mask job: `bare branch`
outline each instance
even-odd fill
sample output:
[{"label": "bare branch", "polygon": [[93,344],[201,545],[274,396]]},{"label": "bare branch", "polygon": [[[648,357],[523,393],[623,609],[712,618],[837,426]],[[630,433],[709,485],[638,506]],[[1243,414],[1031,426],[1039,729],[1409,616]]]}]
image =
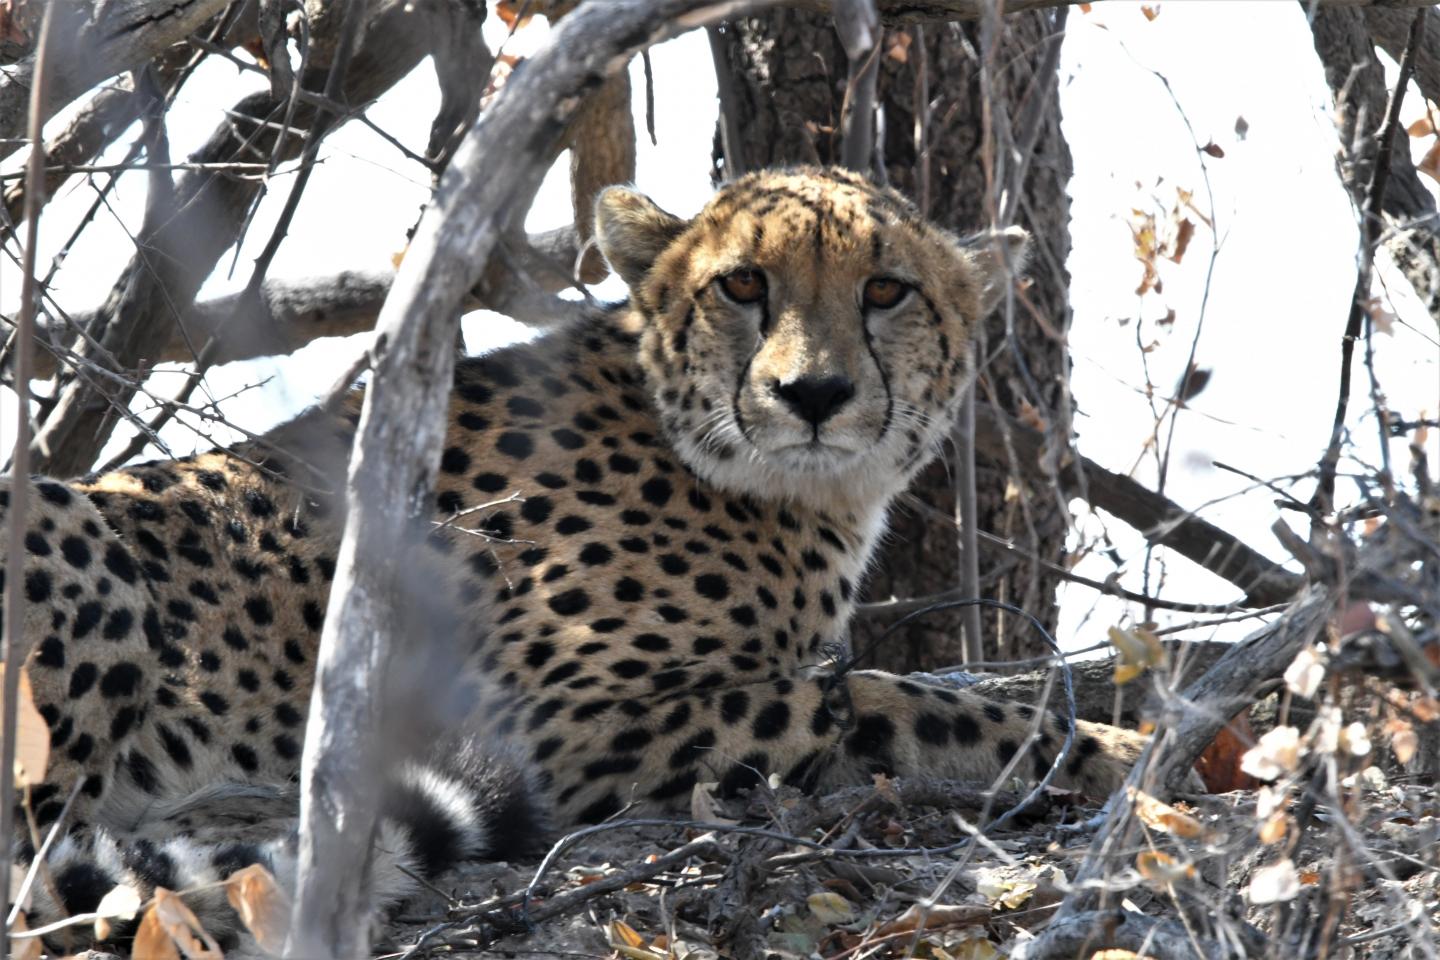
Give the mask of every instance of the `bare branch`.
[{"label": "bare branch", "polygon": [[[112,0],[104,4],[54,3],[62,22],[57,25],[57,48],[50,93],[42,110],[41,123],[102,81],[126,71],[141,68],[172,45],[183,40],[226,7],[228,0]],[[36,64],[32,56],[0,72],[0,159],[10,154],[23,142],[28,100]],[[90,19],[90,13],[102,17],[99,21]]]},{"label": "bare branch", "polygon": [[[260,183],[252,179],[195,171],[180,179],[175,188],[177,214],[158,229],[145,256],[134,258],[103,312],[104,331],[98,340],[126,370],[155,355],[172,336],[171,323],[183,319],[183,312],[224,251],[233,245]],[[77,377],[67,382],[34,444],[37,469],[64,477],[87,470],[119,419],[117,409],[126,406],[134,390],[115,380]],[[431,34],[427,12],[435,5],[392,1],[375,13],[345,77],[344,101],[358,106],[369,102],[399,80],[427,53]],[[203,163],[272,157],[291,159],[302,149],[303,139],[293,128],[284,138],[270,118],[283,116],[286,105],[264,93],[245,98],[196,156]],[[320,109],[307,100],[297,107],[293,123],[302,131],[315,123]],[[311,71],[304,81],[310,90],[323,89],[326,73]],[[105,358],[84,350],[82,354],[100,364]],[[193,353],[199,350],[196,337],[188,337]]]},{"label": "bare branch", "polygon": [[875,140],[875,104],[881,33],[878,14],[874,0],[833,0],[832,5],[836,29],[848,58],[848,76],[841,114],[842,141],[841,152],[842,164],[857,172],[868,173],[873,167]]},{"label": "bare branch", "polygon": [[[1066,498],[1079,497],[1134,527],[1153,544],[1166,546],[1245,591],[1247,603],[1262,607],[1289,601],[1303,585],[1303,578],[1287,571],[1225,531],[1196,516],[1129,477],[1108,470],[1082,456],[1077,464],[1086,482],[1079,484],[1076,464],[1070,464],[1056,477]],[[1041,433],[1015,422],[986,404],[976,404],[976,450],[997,464],[1016,467],[1022,474],[1049,482],[1041,461],[1047,442]],[[1008,436],[1018,462],[1010,465],[1005,442]]]}]

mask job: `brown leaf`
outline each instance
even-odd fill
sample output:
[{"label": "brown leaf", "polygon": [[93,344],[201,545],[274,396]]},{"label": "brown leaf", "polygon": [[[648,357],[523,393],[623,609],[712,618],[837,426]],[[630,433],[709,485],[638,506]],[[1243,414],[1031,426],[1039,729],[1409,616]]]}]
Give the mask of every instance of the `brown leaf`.
[{"label": "brown leaf", "polygon": [[1244,754],[1254,740],[1247,713],[1243,711],[1223,727],[1196,762],[1196,769],[1210,792],[1221,793],[1239,789],[1253,789],[1260,783],[1257,779],[1241,771],[1241,762]]},{"label": "brown leaf", "polygon": [[225,881],[227,898],[262,950],[276,956],[281,954],[289,928],[291,905],[288,898],[271,873],[259,864],[252,864],[231,874]]},{"label": "brown leaf", "polygon": [[1417,170],[1440,182],[1440,138],[1435,142],[1417,165]]},{"label": "brown leaf", "polygon": [[1129,787],[1126,792],[1132,802],[1135,814],[1141,821],[1152,829],[1184,838],[1192,839],[1204,836],[1206,831],[1202,824],[1192,816],[1134,787]]},{"label": "brown leaf", "polygon": [[936,905],[923,912],[917,903],[910,907],[896,919],[880,926],[873,935],[878,938],[913,932],[919,929],[934,929],[950,926],[968,926],[986,923],[992,914],[988,906],[969,904]]},{"label": "brown leaf", "polygon": [[1435,125],[1431,116],[1427,114],[1427,116],[1423,117],[1407,126],[1406,131],[1409,136],[1413,138],[1419,138],[1431,135],[1437,133]]},{"label": "brown leaf", "polygon": [[[17,788],[43,782],[48,766],[50,739],[48,727],[34,703],[34,697],[28,675],[22,666],[18,684],[17,721],[17,735],[14,776]],[[4,689],[4,667],[0,664],[0,690]],[[3,698],[0,698],[0,711],[3,711]]]},{"label": "brown leaf", "polygon": [[1181,262],[1195,231],[1195,224],[1187,218],[1182,218],[1176,225],[1176,233],[1171,243],[1167,245],[1166,257],[1176,264]]},{"label": "brown leaf", "polygon": [[[21,938],[12,940],[10,957],[14,960],[40,960],[44,952],[44,947],[42,939],[38,937],[32,938]],[[16,914],[16,919],[9,929],[10,934],[22,933],[29,930],[25,914],[23,911]]]},{"label": "brown leaf", "polygon": [[150,960],[179,960],[182,956],[188,960],[223,960],[223,953],[218,945],[178,894],[163,887],[157,887],[151,907],[146,910],[136,934],[132,955]]},{"label": "brown leaf", "polygon": [[1158,16],[1160,12],[1160,7],[1158,3],[1155,5],[1142,5],[1140,9],[1147,20],[1153,22]]},{"label": "brown leaf", "polygon": [[1182,405],[1187,403],[1202,392],[1208,384],[1212,371],[1207,368],[1200,368],[1192,361],[1177,385],[1175,391],[1176,400]]},{"label": "brown leaf", "polygon": [[1224,158],[1225,154],[1224,150],[1217,144],[1211,141],[1201,148],[1201,151],[1214,158]]},{"label": "brown leaf", "polygon": [[894,31],[889,35],[891,43],[886,53],[888,58],[898,63],[908,63],[909,49],[914,38],[908,31]]}]

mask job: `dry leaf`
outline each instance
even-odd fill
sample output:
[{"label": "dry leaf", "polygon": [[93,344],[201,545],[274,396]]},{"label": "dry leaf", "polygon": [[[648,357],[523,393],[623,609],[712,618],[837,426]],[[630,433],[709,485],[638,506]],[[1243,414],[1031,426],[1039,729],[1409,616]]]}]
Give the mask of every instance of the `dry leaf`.
[{"label": "dry leaf", "polygon": [[129,921],[134,919],[142,905],[140,894],[134,887],[127,885],[117,885],[105,895],[95,909],[97,916],[94,925],[95,935],[98,940],[107,940],[111,936],[111,920]]},{"label": "dry leaf", "polygon": [[1408,764],[1418,749],[1418,737],[1411,724],[1405,720],[1397,718],[1387,722],[1384,729],[1389,736],[1391,751],[1401,764]]},{"label": "dry leaf", "polygon": [[853,923],[856,918],[853,908],[845,898],[833,892],[811,894],[806,901],[810,911],[819,922],[832,925]]},{"label": "dry leaf", "polygon": [[1437,139],[1421,160],[1416,166],[1417,170],[1440,182],[1440,139]]},{"label": "dry leaf", "polygon": [[1169,886],[1192,879],[1196,876],[1196,870],[1193,865],[1179,861],[1174,857],[1161,851],[1147,850],[1137,855],[1136,866],[1139,873],[1150,883],[1160,886]]},{"label": "dry leaf", "polygon": [[1201,151],[1214,158],[1223,158],[1225,154],[1224,150],[1218,145],[1211,141],[1201,148]]},{"label": "dry leaf", "polygon": [[1173,262],[1178,264],[1182,262],[1183,258],[1195,231],[1195,224],[1189,218],[1181,218],[1176,225],[1174,238],[1167,244],[1165,256]]},{"label": "dry leaf", "polygon": [[992,905],[1013,910],[1023,905],[1038,888],[1038,884],[1028,880],[1007,879],[987,872],[980,877],[976,885],[977,892],[986,897]]},{"label": "dry leaf", "polygon": [[606,927],[609,946],[621,956],[635,960],[661,960],[667,955],[647,947],[643,937],[625,922],[617,919],[611,921]]},{"label": "dry leaf", "polygon": [[[18,701],[16,709],[17,729],[15,764],[15,785],[19,787],[42,783],[48,768],[50,741],[49,728],[35,705],[33,693],[27,672],[22,666],[18,684]],[[4,667],[0,664],[0,690],[4,689]],[[0,698],[0,712],[4,709],[3,698]]]},{"label": "dry leaf", "polygon": [[1272,845],[1281,841],[1287,835],[1290,818],[1288,814],[1277,811],[1262,823],[1257,833],[1262,844]]},{"label": "dry leaf", "polygon": [[902,64],[908,62],[909,50],[913,39],[911,34],[907,31],[895,31],[890,34],[891,43],[886,54],[890,59]]},{"label": "dry leaf", "polygon": [[699,782],[692,787],[691,804],[691,819],[699,821],[726,824],[734,824],[738,821],[720,816],[718,812],[718,803],[715,793],[718,788],[718,782]]},{"label": "dry leaf", "polygon": [[1273,780],[1298,768],[1301,754],[1299,731],[1294,726],[1276,727],[1264,735],[1256,745],[1244,754],[1241,763],[1241,770],[1262,780]]},{"label": "dry leaf", "polygon": [[1283,675],[1289,690],[1296,695],[1307,698],[1313,698],[1325,676],[1325,649],[1317,644],[1301,649]]},{"label": "dry leaf", "polygon": [[928,911],[922,909],[919,904],[914,904],[896,919],[880,926],[873,935],[880,938],[912,932],[918,929],[932,929],[955,925],[975,925],[987,922],[991,914],[990,907],[971,904],[937,905],[930,907]]},{"label": "dry leaf", "polygon": [[1195,818],[1166,803],[1134,787],[1128,787],[1127,794],[1133,805],[1134,811],[1141,821],[1152,829],[1184,838],[1196,838],[1204,836],[1206,832],[1202,824]]},{"label": "dry leaf", "polygon": [[1108,629],[1107,634],[1117,654],[1113,681],[1118,685],[1123,685],[1141,674],[1149,667],[1163,667],[1167,662],[1167,657],[1163,644],[1152,631],[1143,626],[1137,626],[1128,630],[1112,627]]},{"label": "dry leaf", "polygon": [[1142,5],[1140,9],[1147,20],[1153,22],[1158,16],[1160,12],[1160,7],[1158,3],[1155,5]]},{"label": "dry leaf", "polygon": [[260,947],[268,953],[277,956],[282,953],[290,922],[291,904],[271,873],[259,864],[252,864],[231,874],[225,882],[228,900]]},{"label": "dry leaf", "polygon": [[1089,14],[1092,10],[1094,4],[1087,2],[1083,2],[1079,4],[1080,11],[1085,14]]},{"label": "dry leaf", "polygon": [[178,960],[182,956],[188,960],[223,960],[223,953],[216,942],[203,928],[198,919],[178,894],[163,887],[156,887],[152,904],[145,913],[136,934],[132,955],[150,960]]},{"label": "dry leaf", "polygon": [[[38,937],[12,939],[10,956],[12,960],[41,960],[44,953],[43,941]],[[12,937],[16,934],[25,932],[29,930],[25,913],[17,912],[15,920],[9,927],[9,932]]]},{"label": "dry leaf", "polygon": [[1409,136],[1413,138],[1419,138],[1431,135],[1436,133],[1436,128],[1431,116],[1427,115],[1414,122],[1407,126],[1406,131]]},{"label": "dry leaf", "polygon": [[1299,892],[1300,879],[1293,863],[1289,858],[1284,858],[1271,865],[1259,868],[1253,873],[1248,890],[1251,904],[1265,904],[1288,901],[1294,898]]}]

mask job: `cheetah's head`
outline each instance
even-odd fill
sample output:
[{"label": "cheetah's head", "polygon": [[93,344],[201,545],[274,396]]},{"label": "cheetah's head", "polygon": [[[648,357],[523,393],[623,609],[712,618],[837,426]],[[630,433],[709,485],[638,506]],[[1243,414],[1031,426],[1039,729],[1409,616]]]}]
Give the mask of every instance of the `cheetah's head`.
[{"label": "cheetah's head", "polygon": [[888,498],[931,456],[948,430],[972,370],[970,332],[1001,297],[1024,254],[1027,236],[1019,229],[965,244],[924,220],[906,199],[844,170],[798,169],[751,174],[722,189],[693,221],[673,217],[631,189],[610,188],[598,200],[596,236],[603,253],[631,290],[631,303],[643,320],[640,357],[667,432],[693,470],[722,488],[767,498],[849,503]]}]

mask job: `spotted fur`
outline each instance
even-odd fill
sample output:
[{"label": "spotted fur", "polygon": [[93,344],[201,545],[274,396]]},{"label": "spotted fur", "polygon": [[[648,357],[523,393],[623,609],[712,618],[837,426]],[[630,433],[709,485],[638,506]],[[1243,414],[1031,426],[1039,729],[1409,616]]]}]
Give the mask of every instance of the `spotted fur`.
[{"label": "spotted fur", "polygon": [[[559,333],[458,365],[424,574],[415,578],[421,605],[446,606],[457,618],[442,634],[456,666],[422,678],[433,690],[450,690],[457,675],[489,682],[479,708],[443,721],[460,739],[393,771],[384,847],[400,866],[431,873],[458,858],[504,854],[540,836],[541,794],[559,823],[600,820],[626,807],[684,808],[696,783],[715,780],[730,793],[771,775],[813,789],[882,772],[992,780],[1033,736],[1020,775],[1044,771],[1065,735],[1062,722],[1032,710],[867,669],[834,684],[827,661],[840,646],[892,499],[937,450],[971,374],[970,332],[1009,283],[1002,259],[1021,260],[1023,238],[1014,234],[968,247],[922,219],[901,196],[838,170],[753,174],[723,189],[693,221],[671,217],[631,190],[611,189],[599,199],[596,238],[631,290],[631,300]],[[55,749],[49,779],[30,795],[41,826],[54,821],[73,783],[81,783],[57,870],[64,911],[86,910],[114,883],[186,885],[254,859],[284,870],[288,840],[219,849],[176,837],[176,825],[215,820],[248,802],[295,777],[340,526],[316,458],[342,465],[359,411],[359,395],[340,416],[312,411],[260,443],[65,483],[35,480],[27,520],[28,670]],[[1115,788],[1143,741],[1126,732],[1084,724],[1059,781],[1097,795]],[[904,294],[893,306],[869,305],[867,281],[898,280]],[[382,900],[407,892],[399,880],[383,883]]]}]

